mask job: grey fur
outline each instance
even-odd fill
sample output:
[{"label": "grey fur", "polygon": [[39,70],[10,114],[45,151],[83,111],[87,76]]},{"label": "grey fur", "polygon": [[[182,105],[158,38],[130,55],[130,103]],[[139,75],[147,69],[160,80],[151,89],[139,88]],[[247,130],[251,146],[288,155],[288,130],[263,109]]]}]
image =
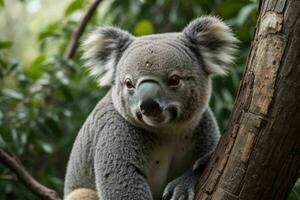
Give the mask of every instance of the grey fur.
[{"label": "grey fur", "polygon": [[226,74],[226,69],[228,64],[232,63],[234,58],[233,55],[235,53],[238,41],[236,37],[232,33],[229,27],[223,22],[219,19],[215,17],[211,16],[205,16],[197,19],[191,22],[183,31],[184,35],[188,38],[191,49],[197,54],[202,57],[202,59],[206,68],[206,71],[212,74]]},{"label": "grey fur", "polygon": [[113,27],[103,27],[94,31],[89,38],[85,41],[84,46],[86,52],[82,57],[89,61],[86,63],[90,70],[91,75],[95,76],[98,80],[100,85],[111,85],[114,80],[115,67],[117,64],[121,56],[124,51],[134,38],[131,34],[126,31]]},{"label": "grey fur", "polygon": [[[211,17],[203,17],[191,22],[183,32],[152,35],[136,38],[124,31],[114,28],[102,28],[92,34],[86,43],[87,49],[85,55],[92,72],[99,80],[100,85],[103,81],[112,85],[112,90],[101,100],[85,122],[78,135],[73,147],[68,165],[65,182],[65,196],[77,188],[86,188],[97,190],[99,198],[105,200],[125,199],[132,200],[138,199],[142,200],[161,199],[164,192],[165,199],[193,199],[195,184],[205,165],[218,142],[220,134],[213,114],[208,106],[211,90],[211,74],[223,74],[225,64],[232,60],[234,38],[229,28],[217,18]],[[149,116],[141,110],[141,103],[150,102],[158,107],[158,112],[154,112],[155,116]],[[168,85],[168,79],[174,75],[180,76],[180,83],[175,86]],[[134,88],[126,88],[125,82],[130,79]],[[222,49],[231,50],[223,53]],[[216,54],[225,59],[217,58]]]}]

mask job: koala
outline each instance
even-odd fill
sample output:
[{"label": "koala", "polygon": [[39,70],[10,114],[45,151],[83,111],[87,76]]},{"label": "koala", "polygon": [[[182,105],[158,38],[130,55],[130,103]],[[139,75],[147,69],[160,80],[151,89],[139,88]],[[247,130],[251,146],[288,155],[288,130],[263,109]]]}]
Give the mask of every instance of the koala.
[{"label": "koala", "polygon": [[236,45],[238,41],[228,26],[215,16],[202,16],[189,23],[182,32],[155,34],[140,37],[136,37],[125,31],[114,27],[102,27],[93,32],[84,43],[85,50],[84,57],[90,70],[90,74],[96,78],[100,85],[110,85],[111,89],[99,102],[86,120],[79,133],[73,146],[66,172],[64,194],[67,200],[81,199],[122,200],[150,200],[155,199],[190,200],[194,199],[197,181],[216,146],[220,136],[219,129],[214,116],[209,106],[209,101],[211,94],[211,76],[226,74],[227,66],[233,62]]}]

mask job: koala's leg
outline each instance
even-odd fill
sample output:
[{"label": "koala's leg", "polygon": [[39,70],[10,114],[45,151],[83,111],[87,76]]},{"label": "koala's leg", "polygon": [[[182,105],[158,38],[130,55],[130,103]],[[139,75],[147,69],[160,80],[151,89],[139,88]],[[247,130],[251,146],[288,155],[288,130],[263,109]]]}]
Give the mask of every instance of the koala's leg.
[{"label": "koala's leg", "polygon": [[80,188],[76,189],[67,195],[64,199],[65,200],[98,200],[98,197],[97,192],[91,189],[83,188]]},{"label": "koala's leg", "polygon": [[97,192],[101,194],[100,197],[105,200],[114,200],[118,199],[127,200],[151,200],[153,199],[149,185],[146,178],[144,163],[147,153],[150,141],[148,139],[145,133],[132,126],[120,118],[116,117],[109,121],[115,122],[107,124],[101,132],[96,149],[95,158],[95,169]]}]

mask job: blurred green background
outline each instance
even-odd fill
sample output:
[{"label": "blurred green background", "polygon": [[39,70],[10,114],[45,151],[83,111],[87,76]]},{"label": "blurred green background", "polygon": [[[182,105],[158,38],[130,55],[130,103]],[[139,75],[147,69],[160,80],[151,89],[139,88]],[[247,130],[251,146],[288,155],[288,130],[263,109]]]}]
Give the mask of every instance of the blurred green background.
[{"label": "blurred green background", "polygon": [[[64,60],[63,55],[70,40],[72,31],[77,27],[79,22],[91,1],[87,0],[0,0],[0,147],[16,154],[27,169],[41,183],[56,190],[62,195],[64,175],[69,154],[74,140],[82,124],[97,102],[106,93],[109,88],[102,88],[97,86],[95,80],[89,78],[80,58],[82,53],[80,48],[73,60]],[[204,14],[212,14],[220,16],[232,27],[237,36],[241,40],[240,49],[236,63],[230,67],[230,74],[226,77],[215,77],[211,105],[223,133],[228,119],[242,74],[255,26],[258,4],[257,0],[129,0],[103,0],[89,24],[81,40],[82,41],[91,30],[100,25],[115,25],[127,30],[137,36],[155,33],[174,31],[180,31],[191,19]],[[7,168],[0,164],[0,200],[36,199],[16,178]],[[297,193],[300,189],[297,183],[290,195],[289,200],[300,199]]]}]

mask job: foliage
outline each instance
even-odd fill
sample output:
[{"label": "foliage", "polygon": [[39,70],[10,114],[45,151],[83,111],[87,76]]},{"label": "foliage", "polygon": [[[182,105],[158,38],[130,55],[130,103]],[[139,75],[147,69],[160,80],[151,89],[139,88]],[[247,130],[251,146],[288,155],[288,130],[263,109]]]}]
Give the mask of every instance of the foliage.
[{"label": "foliage", "polygon": [[299,200],[300,198],[300,192],[299,194],[300,188],[300,180],[299,178],[295,184],[294,188],[293,188],[291,193],[290,194],[288,199],[291,200]]},{"label": "foliage", "polygon": [[[36,39],[40,44],[39,55],[28,65],[24,66],[24,62],[6,58],[6,53],[14,43],[9,41],[0,41],[0,147],[16,154],[32,175],[42,183],[54,189],[62,195],[63,183],[63,178],[68,157],[72,144],[81,125],[98,100],[105,94],[108,88],[98,88],[94,80],[89,79],[80,58],[82,52],[79,51],[73,60],[66,60],[62,56],[70,39],[72,31],[78,24],[78,15],[82,14],[90,1],[86,0],[72,0],[66,8],[60,19],[42,27]],[[226,20],[230,24],[240,40],[240,51],[236,63],[230,67],[229,77],[214,77],[214,87],[211,104],[223,131],[227,122],[237,89],[254,30],[257,7],[257,1],[241,0],[148,0],[104,0],[88,27],[87,33],[94,27],[103,23],[116,25],[128,30],[138,36],[147,34],[171,31],[180,31],[191,19],[204,14],[215,14]],[[9,171],[0,165],[0,199],[35,199]],[[0,9],[5,9],[4,1],[0,0]],[[31,0],[23,1],[24,5]]]},{"label": "foliage", "polygon": [[[9,60],[5,59],[6,52],[13,43],[6,41],[0,42],[0,147],[16,154],[29,171],[37,180],[59,192],[62,196],[63,182],[63,178],[69,153],[75,137],[81,125],[98,100],[105,94],[108,88],[97,88],[95,82],[88,78],[86,71],[82,68],[82,64],[78,57],[73,60],[65,60],[62,56],[71,34],[71,32],[78,23],[70,17],[63,17],[61,21],[54,22],[44,27],[38,35],[37,39],[40,43],[40,52],[29,66],[24,66],[21,61]],[[0,199],[36,199],[21,183],[16,181],[16,177],[10,173],[7,169],[0,165]],[[70,15],[78,9],[70,6],[65,11]]]}]

